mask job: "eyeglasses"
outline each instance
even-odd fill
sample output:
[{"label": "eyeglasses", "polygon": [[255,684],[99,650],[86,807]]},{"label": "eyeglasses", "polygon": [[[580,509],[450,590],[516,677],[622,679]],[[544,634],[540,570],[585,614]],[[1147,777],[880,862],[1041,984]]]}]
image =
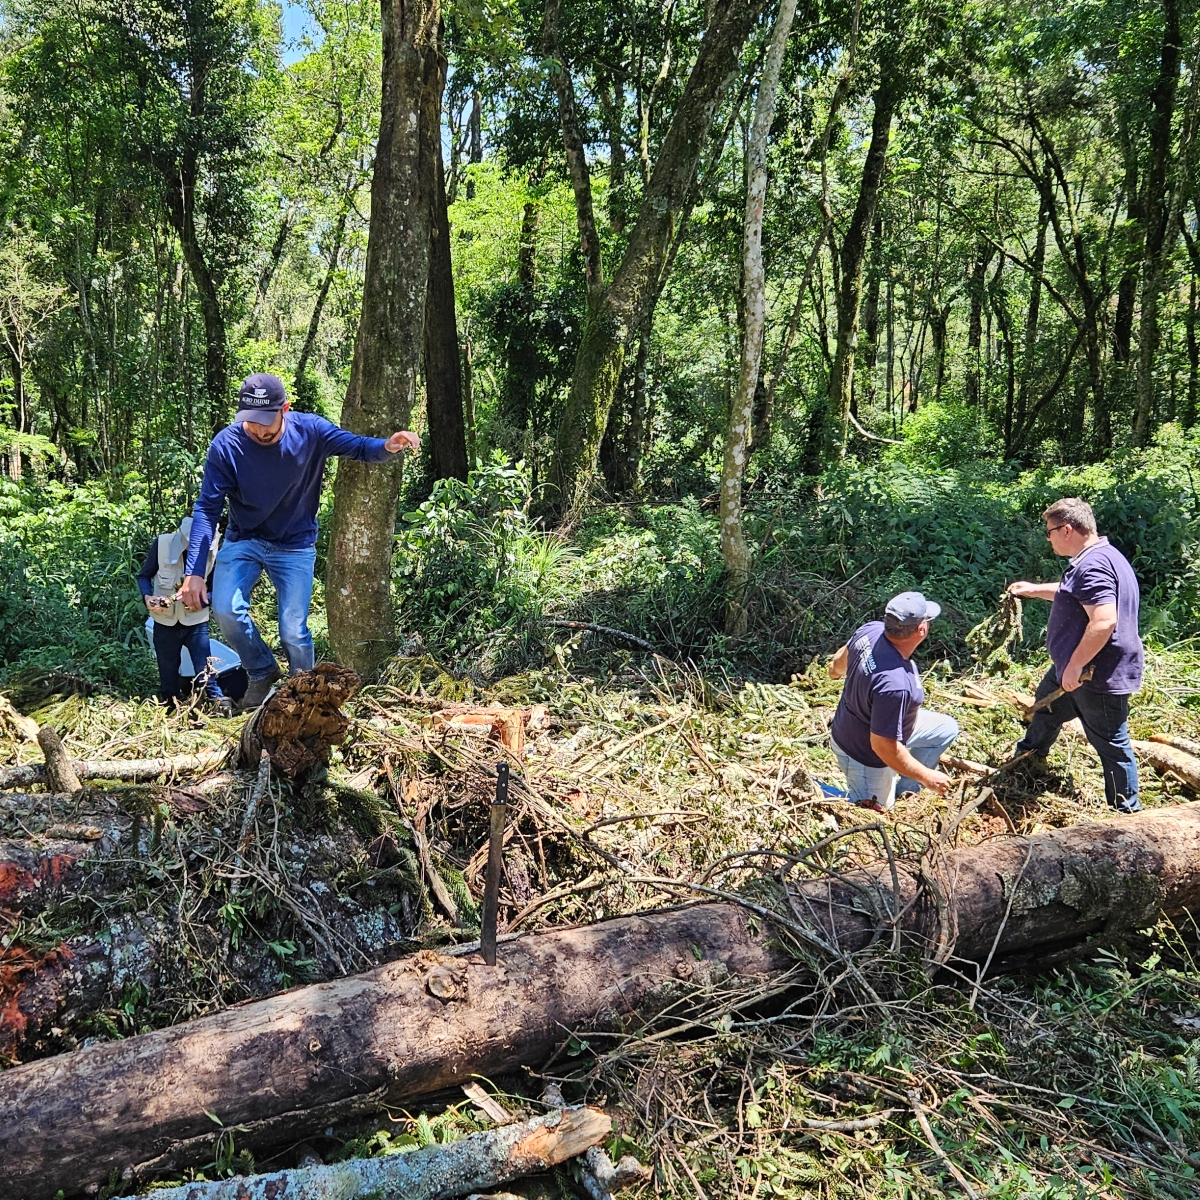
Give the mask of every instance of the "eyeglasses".
[{"label": "eyeglasses", "polygon": [[1052,533],[1062,529],[1070,527],[1070,523],[1066,523],[1056,526],[1047,528],[1045,536],[1049,540]]}]

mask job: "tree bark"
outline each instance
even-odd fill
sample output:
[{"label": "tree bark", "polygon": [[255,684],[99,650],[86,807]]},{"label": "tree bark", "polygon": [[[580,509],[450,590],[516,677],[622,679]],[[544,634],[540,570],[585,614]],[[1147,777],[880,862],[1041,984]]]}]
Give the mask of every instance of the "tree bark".
[{"label": "tree bark", "polygon": [[[428,190],[433,171],[426,158],[431,142],[426,128],[438,121],[440,110],[440,0],[382,0],[383,57],[381,115],[371,192],[371,216],[361,318],[341,424],[357,433],[384,436],[407,425],[413,408],[423,338],[432,206]],[[330,642],[338,661],[362,674],[372,672],[394,647],[394,627],[391,590],[391,564],[401,476],[399,463],[368,464],[342,459],[337,470],[326,589]]]},{"label": "tree bark", "polygon": [[673,235],[695,201],[697,168],[716,110],[736,72],[740,52],[752,26],[765,7],[765,0],[733,0],[715,7],[694,66],[663,143],[620,264],[609,287],[592,299],[583,329],[567,400],[557,433],[544,504],[549,514],[563,514],[574,505],[595,472],[599,448],[617,388],[628,342],[653,311],[662,288]]},{"label": "tree bark", "polygon": [[[678,984],[771,975],[795,964],[778,946],[781,935],[736,904],[704,904],[521,937],[500,946],[498,967],[487,967],[477,954],[456,958],[425,952],[354,977],[301,988],[168,1029],[82,1049],[0,1072],[0,1182],[7,1197],[43,1200],[151,1160],[177,1168],[211,1156],[212,1112],[227,1126],[248,1124],[238,1145],[293,1141],[330,1122],[339,1105],[397,1103],[465,1081],[543,1061],[569,1032],[630,1027],[630,1019],[660,1011],[678,998]],[[841,960],[889,942],[894,917],[904,946],[933,966],[955,959],[1002,970],[1046,949],[1153,924],[1158,916],[1200,912],[1200,804],[1189,804],[949,851],[919,876],[884,862],[842,877],[805,882],[792,896],[793,934],[813,949]]]},{"label": "tree bark", "polygon": [[632,1014],[655,1012],[678,996],[686,980],[726,970],[738,977],[760,976],[784,966],[784,960],[748,930],[746,913],[732,906],[707,905],[515,939],[498,947],[499,967],[487,967],[478,954],[457,959],[428,953],[330,984],[308,986],[169,1029],[12,1068],[0,1073],[0,1193],[24,1200],[49,1200],[59,1188],[73,1192],[124,1167],[157,1160],[174,1168],[211,1159],[214,1112],[226,1126],[250,1124],[238,1146],[256,1144],[256,1134],[291,1142],[331,1123],[330,1108],[358,1100],[413,1097],[546,1058],[569,1030],[625,1027]]},{"label": "tree bark", "polygon": [[840,251],[840,283],[837,300],[837,342],[829,389],[829,407],[827,412],[826,449],[844,445],[844,435],[851,402],[861,303],[863,268],[870,232],[883,183],[892,120],[901,96],[901,84],[886,69],[873,96],[874,108],[871,137],[865,161],[856,205]]},{"label": "tree bark", "polygon": [[466,482],[468,470],[451,245],[441,141],[441,97],[444,90],[445,60],[442,56],[437,123],[430,123],[431,144],[425,152],[434,174],[428,185],[432,206],[430,251],[424,335],[424,367],[430,460],[434,479],[455,478]]},{"label": "tree bark", "polygon": [[45,773],[48,786],[53,792],[75,795],[82,791],[82,784],[57,732],[53,727],[46,725],[39,729],[37,739],[45,758]]},{"label": "tree bark", "polygon": [[782,60],[796,11],[796,0],[781,0],[761,73],[752,126],[747,143],[746,166],[747,185],[743,237],[743,289],[741,347],[738,382],[732,399],[726,435],[720,495],[721,545],[726,578],[726,633],[743,637],[748,627],[747,595],[752,557],[742,523],[742,485],[752,436],[754,401],[759,379],[765,324],[765,273],[762,254],[762,227],[767,188],[767,143],[774,118]]}]

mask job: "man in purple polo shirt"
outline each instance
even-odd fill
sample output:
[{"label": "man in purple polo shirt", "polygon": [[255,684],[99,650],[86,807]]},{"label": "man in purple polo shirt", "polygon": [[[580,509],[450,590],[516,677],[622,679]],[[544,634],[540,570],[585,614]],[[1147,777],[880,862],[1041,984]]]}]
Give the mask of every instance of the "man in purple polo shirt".
[{"label": "man in purple polo shirt", "polygon": [[[1039,700],[1061,686],[1066,693],[1047,708],[1038,711],[1016,750],[1045,759],[1063,724],[1077,717],[1103,765],[1106,799],[1110,807],[1125,813],[1140,811],[1138,773],[1128,728],[1129,697],[1141,687],[1145,655],[1138,630],[1139,586],[1129,561],[1099,533],[1091,505],[1079,498],[1063,498],[1045,510],[1046,535],[1055,554],[1070,559],[1060,583],[1015,582],[1007,589],[1016,596],[1053,602],[1047,628],[1047,647],[1052,664],[1035,693]],[[1085,682],[1081,674],[1090,664],[1093,673]]]},{"label": "man in purple polo shirt", "polygon": [[936,766],[959,732],[954,718],[923,709],[924,693],[913,654],[929,633],[929,622],[941,612],[940,606],[915,591],[896,595],[886,606],[884,621],[872,621],[860,627],[829,663],[830,678],[846,680],[831,726],[832,747],[847,780],[850,801],[882,813],[894,807],[896,793],[916,792],[921,785],[943,795],[951,781]]},{"label": "man in purple polo shirt", "polygon": [[232,423],[217,433],[209,447],[200,492],[194,507],[185,578],[179,596],[186,608],[197,613],[209,600],[203,572],[213,534],[227,499],[229,506],[229,528],[213,569],[213,607],[226,641],[238,653],[251,681],[240,706],[243,711],[262,704],[282,671],[249,614],[251,593],[265,571],[277,592],[279,634],[292,674],[314,667],[313,643],[307,622],[313,588],[318,509],[325,465],[329,457],[342,456],[365,462],[386,462],[405,449],[417,449],[420,439],[411,431],[396,431],[387,439],[358,436],[317,415],[291,412],[282,381],[272,374],[253,374],[240,385],[239,410]]}]

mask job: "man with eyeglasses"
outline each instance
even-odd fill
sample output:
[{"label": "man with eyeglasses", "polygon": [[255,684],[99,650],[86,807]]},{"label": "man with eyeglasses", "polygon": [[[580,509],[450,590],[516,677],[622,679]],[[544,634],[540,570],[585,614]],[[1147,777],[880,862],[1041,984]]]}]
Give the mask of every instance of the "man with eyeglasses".
[{"label": "man with eyeglasses", "polygon": [[[1045,509],[1046,535],[1055,554],[1070,559],[1060,583],[1014,582],[1007,590],[1018,597],[1051,601],[1046,639],[1052,665],[1036,690],[1039,701],[1061,686],[1065,695],[1037,713],[1016,749],[1044,760],[1064,723],[1078,717],[1086,736],[1102,761],[1107,804],[1122,814],[1140,811],[1138,773],[1128,728],[1129,699],[1141,686],[1145,658],[1138,628],[1139,586],[1129,561],[1099,533],[1091,505],[1079,498],[1063,498]],[[1082,677],[1089,664],[1092,669],[1088,680]]]}]

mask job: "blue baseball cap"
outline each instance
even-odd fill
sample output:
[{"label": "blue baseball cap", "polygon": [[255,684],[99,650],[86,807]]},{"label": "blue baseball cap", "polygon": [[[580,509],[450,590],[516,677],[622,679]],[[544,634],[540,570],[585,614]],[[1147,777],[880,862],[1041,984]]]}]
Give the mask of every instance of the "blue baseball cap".
[{"label": "blue baseball cap", "polygon": [[919,592],[909,591],[897,595],[888,602],[885,611],[885,616],[900,625],[911,625],[936,618],[941,613],[941,606],[935,602],[929,601]]},{"label": "blue baseball cap", "polygon": [[239,408],[233,423],[248,421],[269,426],[273,425],[287,398],[283,382],[274,374],[256,373],[247,377],[241,385],[239,392]]}]

